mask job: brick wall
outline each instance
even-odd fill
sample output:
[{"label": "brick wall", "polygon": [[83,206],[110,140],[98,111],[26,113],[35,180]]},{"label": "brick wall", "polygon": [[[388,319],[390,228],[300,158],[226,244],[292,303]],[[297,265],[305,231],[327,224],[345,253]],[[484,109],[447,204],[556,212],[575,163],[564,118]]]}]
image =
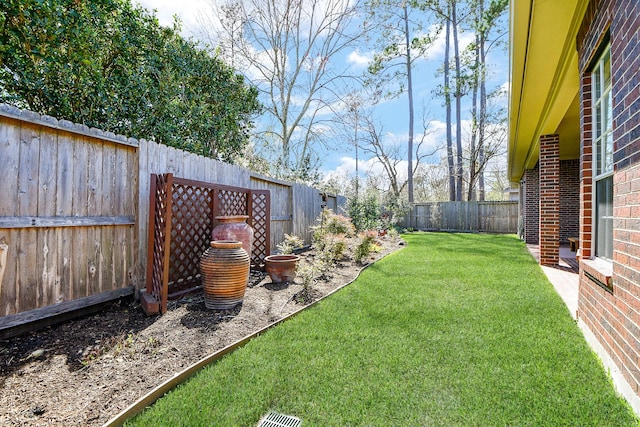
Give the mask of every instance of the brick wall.
[{"label": "brick wall", "polygon": [[[580,30],[577,42],[580,57],[581,89],[581,160],[580,197],[581,209],[580,232],[582,252],[578,309],[579,316],[599,340],[636,394],[640,394],[640,190],[640,44],[638,36],[640,25],[640,3],[633,0],[592,0]],[[612,73],[614,159],[614,242],[613,261],[609,269],[591,260],[592,212],[591,86],[590,65],[609,38],[611,43]]]},{"label": "brick wall", "polygon": [[[568,237],[579,237],[580,209],[580,163],[578,159],[560,161],[560,244],[568,244]],[[537,164],[534,169],[529,169],[525,171],[521,198],[524,239],[527,244],[539,244],[539,169]]]},{"label": "brick wall", "polygon": [[560,194],[559,190],[560,184],[559,139],[559,135],[554,134],[552,135],[541,135],[540,140],[539,169],[539,190],[540,194],[539,235],[540,264],[545,265],[557,265],[559,260],[560,202]]},{"label": "brick wall", "polygon": [[523,215],[524,229],[524,234],[525,242],[529,244],[538,244],[539,240],[539,178],[538,165],[533,169],[526,170],[524,178],[525,182],[525,191]]},{"label": "brick wall", "polygon": [[580,163],[578,158],[571,160],[564,160],[560,161],[560,244],[568,244],[568,237],[579,237],[580,201]]}]

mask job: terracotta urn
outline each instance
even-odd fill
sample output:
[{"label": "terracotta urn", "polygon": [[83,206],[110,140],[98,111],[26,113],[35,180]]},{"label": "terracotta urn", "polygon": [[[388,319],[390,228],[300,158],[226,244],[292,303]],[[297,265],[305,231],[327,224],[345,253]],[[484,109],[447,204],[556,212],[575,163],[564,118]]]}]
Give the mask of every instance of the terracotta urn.
[{"label": "terracotta urn", "polygon": [[202,282],[205,300],[205,306],[209,309],[223,310],[232,308],[242,303],[249,277],[250,264],[248,254],[242,247],[242,243],[237,241],[219,240],[210,242],[210,247],[202,254],[200,261],[200,268],[202,276]]},{"label": "terracotta urn", "polygon": [[293,281],[296,275],[296,270],[297,264],[300,259],[299,255],[289,254],[282,254],[280,255],[272,255],[265,257],[265,268],[273,283],[281,283]]},{"label": "terracotta urn", "polygon": [[230,240],[242,242],[242,246],[249,256],[250,261],[251,259],[254,231],[247,222],[249,216],[245,215],[234,215],[232,216],[216,216],[215,218],[219,223],[212,229],[212,240]]}]

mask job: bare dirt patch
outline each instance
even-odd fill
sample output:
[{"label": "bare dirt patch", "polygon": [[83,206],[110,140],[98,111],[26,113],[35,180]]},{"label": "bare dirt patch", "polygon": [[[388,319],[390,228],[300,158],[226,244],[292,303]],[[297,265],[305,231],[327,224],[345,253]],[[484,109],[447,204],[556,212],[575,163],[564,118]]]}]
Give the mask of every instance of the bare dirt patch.
[{"label": "bare dirt patch", "polygon": [[[146,317],[137,302],[122,299],[100,313],[0,342],[0,426],[95,426],[103,424],[159,384],[199,360],[297,310],[301,307],[352,281],[364,266],[346,258],[313,286],[311,292],[303,299],[296,297],[303,288],[300,284],[276,285],[267,276],[253,275],[242,305],[227,311],[206,310],[202,295],[193,295],[171,303],[168,312],[161,316]],[[400,248],[403,241],[386,237],[377,239],[381,249],[366,260],[370,263]],[[315,255],[312,250],[301,254],[302,262],[311,262]]]}]

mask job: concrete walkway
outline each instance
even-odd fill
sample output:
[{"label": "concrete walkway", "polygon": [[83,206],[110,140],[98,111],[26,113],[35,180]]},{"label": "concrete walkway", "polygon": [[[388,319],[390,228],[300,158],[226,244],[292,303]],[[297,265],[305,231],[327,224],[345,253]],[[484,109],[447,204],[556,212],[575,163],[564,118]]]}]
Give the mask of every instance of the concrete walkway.
[{"label": "concrete walkway", "polygon": [[[562,258],[575,259],[575,252],[570,251],[570,247],[560,247],[560,262],[558,267],[541,266],[543,271],[558,293],[565,303],[572,317],[577,320],[578,294],[578,285],[579,281],[578,274],[571,270],[571,266],[562,260]],[[539,245],[526,245],[529,251],[538,262],[539,260]]]}]

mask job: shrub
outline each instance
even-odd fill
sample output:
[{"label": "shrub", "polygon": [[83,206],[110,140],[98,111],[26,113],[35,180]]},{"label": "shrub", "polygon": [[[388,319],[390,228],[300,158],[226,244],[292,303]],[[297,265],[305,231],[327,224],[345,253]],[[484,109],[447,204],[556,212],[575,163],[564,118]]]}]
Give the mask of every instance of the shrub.
[{"label": "shrub", "polygon": [[277,247],[281,254],[291,254],[294,250],[303,246],[305,242],[299,237],[294,235],[290,235],[285,233],[283,241],[277,245]]},{"label": "shrub", "polygon": [[351,221],[351,219],[345,216],[336,214],[332,211],[328,209],[323,209],[323,210],[317,221],[321,224],[312,227],[314,244],[322,249],[326,234],[343,235],[347,237],[354,236],[355,234],[355,229]]},{"label": "shrub", "polygon": [[400,236],[400,234],[397,228],[393,227],[392,227],[388,230],[387,235],[390,239],[395,240],[399,238]]},{"label": "shrub", "polygon": [[297,267],[296,273],[296,277],[300,280],[304,290],[308,290],[316,283],[317,269],[314,263],[308,264],[299,263]]},{"label": "shrub", "polygon": [[333,213],[331,210],[324,210],[326,211],[324,228],[327,233],[334,234],[342,234],[347,236],[351,236],[355,235],[355,229],[353,224],[350,218],[346,216]]},{"label": "shrub", "polygon": [[382,227],[385,229],[390,229],[396,227],[406,216],[410,212],[412,205],[406,200],[390,195],[386,197],[384,204],[384,214],[382,215],[383,221]]},{"label": "shrub", "polygon": [[363,260],[371,254],[375,240],[375,234],[370,232],[366,233],[362,233],[360,236],[359,242],[355,249],[354,256],[354,260],[359,263],[362,263]]},{"label": "shrub", "polygon": [[381,208],[375,194],[370,193],[359,199],[355,198],[350,200],[348,204],[348,212],[355,227],[356,231],[361,232],[361,231],[377,229],[380,227]]},{"label": "shrub", "polygon": [[344,258],[347,247],[344,235],[340,235],[327,233],[323,237],[322,241],[317,245],[318,251],[318,258],[329,267],[333,267],[336,262]]}]

